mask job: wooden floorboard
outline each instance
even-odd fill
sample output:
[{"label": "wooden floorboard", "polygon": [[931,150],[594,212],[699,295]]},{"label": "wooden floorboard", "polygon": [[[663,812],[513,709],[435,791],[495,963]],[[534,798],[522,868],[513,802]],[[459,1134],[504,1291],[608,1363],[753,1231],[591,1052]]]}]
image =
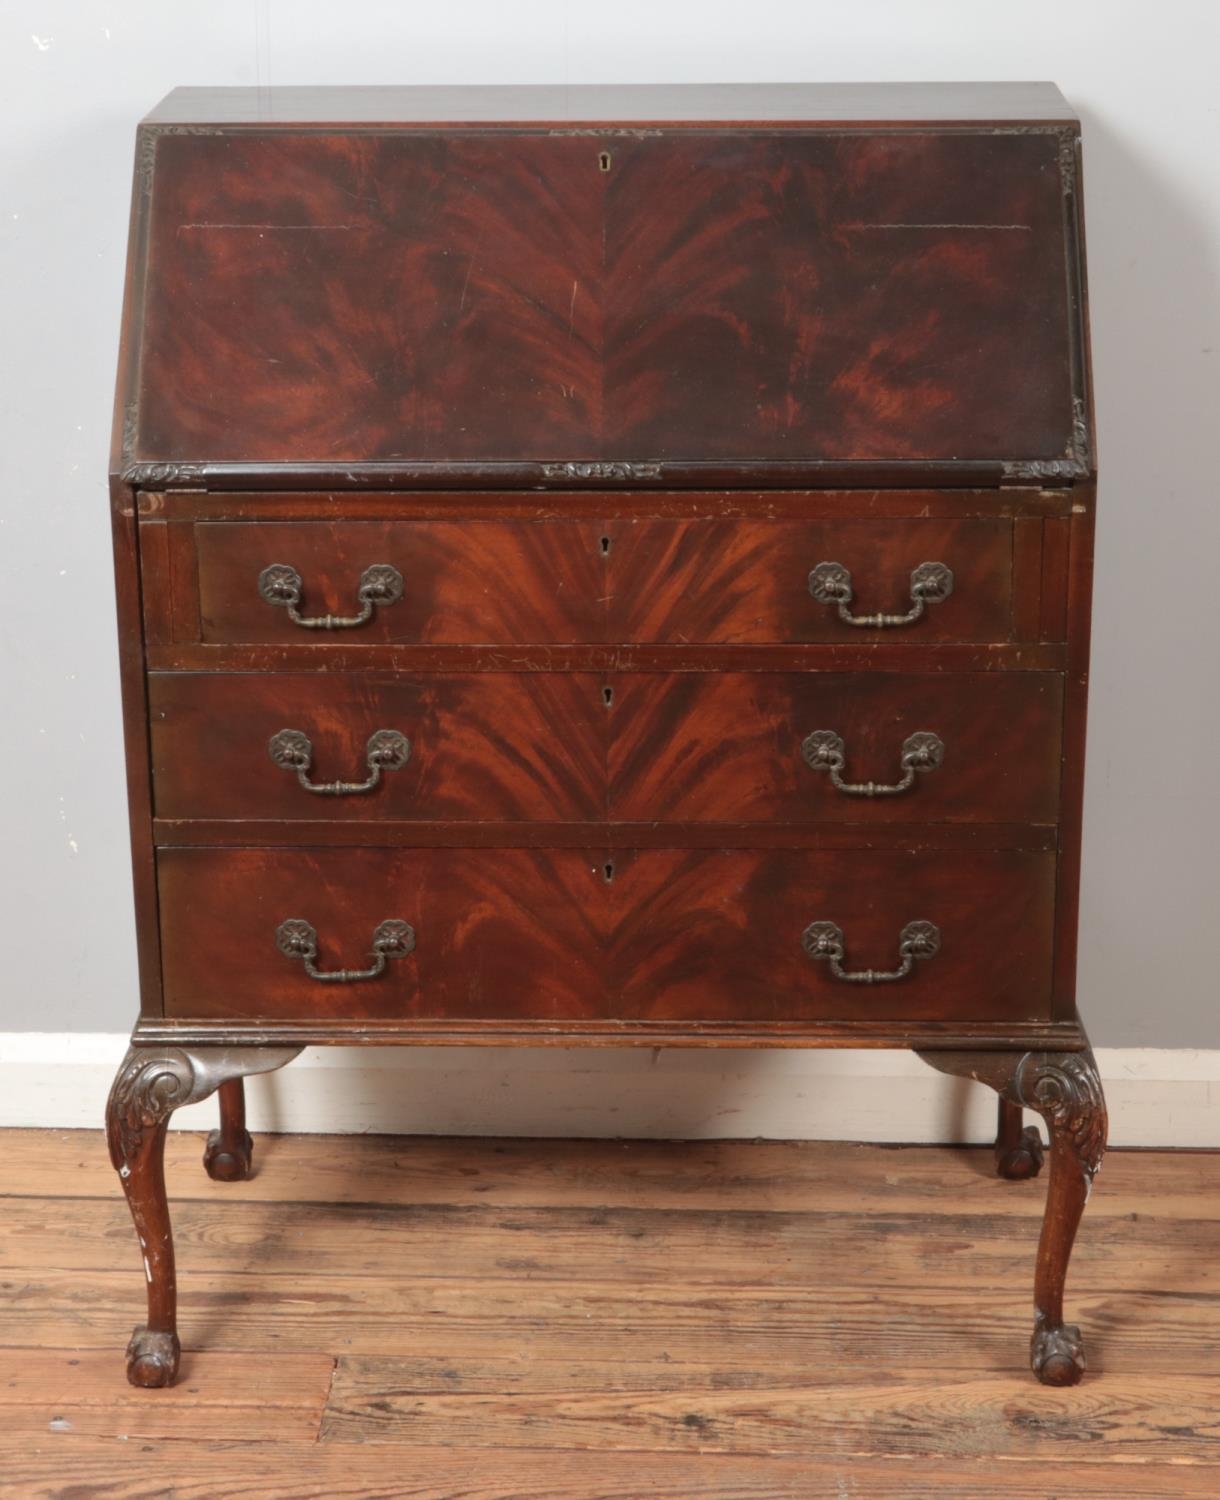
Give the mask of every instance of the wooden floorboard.
[{"label": "wooden floorboard", "polygon": [[[487,1140],[476,1138],[290,1135],[260,1138],[256,1143],[256,1173],[251,1180],[218,1188],[201,1170],[202,1138],[194,1132],[171,1131],[166,1148],[167,1178],[176,1201],[217,1198],[307,1203],[422,1204],[511,1207],[608,1207],[841,1212],[938,1213],[946,1208],[945,1183],[952,1182],[952,1211],[1040,1218],[1043,1198],[1037,1185],[996,1182],[990,1149],[861,1145],[849,1143],[715,1140],[685,1143],[597,1140]],[[1089,1213],[1220,1220],[1220,1151],[1146,1152],[1110,1151]],[[64,1195],[112,1198],[115,1177],[98,1131],[3,1131],[10,1152],[0,1190],[7,1195],[46,1196],[48,1181],[63,1179]]]},{"label": "wooden floorboard", "polygon": [[1215,1470],[1164,1464],[996,1463],[979,1457],[932,1465],[926,1460],[874,1460],[851,1457],[777,1457],[511,1450],[498,1452],[418,1446],[351,1448],[285,1443],[272,1446],[162,1443],[119,1444],[80,1438],[67,1447],[59,1439],[32,1442],[0,1436],[1,1492],[25,1500],[331,1500],[1216,1500]]},{"label": "wooden floorboard", "polygon": [[787,1143],[649,1143],[283,1137],[260,1141],[251,1183],[212,1184],[199,1168],[200,1136],[174,1134],[167,1155],[179,1245],[183,1370],[173,1391],[135,1392],[123,1380],[122,1345],[141,1312],[143,1280],[129,1220],[97,1134],[6,1131],[0,1194],[0,1496],[24,1500],[293,1500],[326,1495],[337,1500],[632,1500],[636,1497],[867,1500],[1049,1500],[1220,1495],[1220,1154],[1112,1152],[1087,1213],[1069,1287],[1070,1315],[1085,1327],[1091,1372],[1076,1390],[1046,1391],[1027,1374],[1029,1305],[1042,1183],[1008,1184],[991,1176],[989,1152]]}]

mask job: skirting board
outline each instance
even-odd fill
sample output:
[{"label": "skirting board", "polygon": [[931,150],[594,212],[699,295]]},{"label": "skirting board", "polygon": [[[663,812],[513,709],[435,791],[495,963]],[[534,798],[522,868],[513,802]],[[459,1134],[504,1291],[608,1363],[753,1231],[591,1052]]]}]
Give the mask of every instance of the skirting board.
[{"label": "skirting board", "polygon": [[[908,1052],[871,1050],[717,1050],[400,1048],[310,1048],[283,1071],[246,1081],[252,1131],[582,1137],[823,1139],[915,1143],[984,1142],[995,1136],[995,1095],[980,1085],[938,1074]],[[1220,1148],[1220,1050],[1102,1049],[1096,1054],[1109,1101],[1112,1145]],[[107,1092],[128,1040],[122,1034],[0,1033],[0,1126],[85,1128],[100,1126]],[[215,1124],[216,1103],[210,1100],[175,1114],[174,1125],[199,1130]]]}]

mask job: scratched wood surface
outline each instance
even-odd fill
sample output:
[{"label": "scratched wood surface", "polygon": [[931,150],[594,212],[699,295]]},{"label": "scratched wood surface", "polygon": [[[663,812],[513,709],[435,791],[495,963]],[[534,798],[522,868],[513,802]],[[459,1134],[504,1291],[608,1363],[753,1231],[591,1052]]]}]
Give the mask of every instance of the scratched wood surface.
[{"label": "scratched wood surface", "polygon": [[846,1496],[896,1500],[989,1500],[999,1491],[1018,1500],[1165,1500],[1217,1494],[1220,1154],[1112,1152],[1098,1183],[1074,1267],[1070,1306],[1090,1334],[1090,1376],[1074,1391],[1039,1388],[1025,1370],[1028,1279],[1044,1188],[995,1179],[988,1152],[807,1143],[536,1141],[289,1137],[259,1139],[251,1182],[216,1185],[201,1172],[199,1135],[172,1134],[167,1155],[183,1271],[183,1377],[172,1391],[136,1392],[125,1384],[119,1346],[140,1312],[136,1251],[98,1132],[6,1132],[0,1252],[0,1495],[34,1499],[385,1500],[634,1500],[639,1497],[781,1500]]}]

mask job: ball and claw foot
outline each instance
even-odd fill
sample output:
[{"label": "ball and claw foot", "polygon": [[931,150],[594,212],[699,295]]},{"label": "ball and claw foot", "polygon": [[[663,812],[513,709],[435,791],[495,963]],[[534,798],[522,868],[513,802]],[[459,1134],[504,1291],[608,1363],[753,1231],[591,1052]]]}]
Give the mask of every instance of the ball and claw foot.
[{"label": "ball and claw foot", "polygon": [[1031,1367],[1038,1380],[1045,1385],[1060,1387],[1074,1385],[1079,1382],[1086,1368],[1084,1349],[1079,1328],[1075,1325],[1063,1324],[1056,1328],[1036,1327],[1031,1340]]},{"label": "ball and claw foot", "polygon": [[177,1334],[170,1332],[149,1330],[145,1327],[137,1327],[134,1332],[127,1348],[127,1377],[130,1384],[143,1388],[168,1387],[175,1379],[179,1368],[180,1346]]},{"label": "ball and claw foot", "polygon": [[225,1143],[221,1130],[214,1130],[209,1134],[203,1158],[203,1165],[209,1177],[217,1181],[229,1182],[245,1180],[251,1175],[253,1141],[249,1133],[243,1131],[240,1143]]},{"label": "ball and claw foot", "polygon": [[999,1176],[1007,1180],[1018,1181],[1028,1180],[1037,1176],[1042,1167],[1044,1159],[1044,1148],[1039,1129],[1035,1125],[1024,1128],[1017,1144],[1009,1148],[998,1147],[996,1151],[996,1169]]}]

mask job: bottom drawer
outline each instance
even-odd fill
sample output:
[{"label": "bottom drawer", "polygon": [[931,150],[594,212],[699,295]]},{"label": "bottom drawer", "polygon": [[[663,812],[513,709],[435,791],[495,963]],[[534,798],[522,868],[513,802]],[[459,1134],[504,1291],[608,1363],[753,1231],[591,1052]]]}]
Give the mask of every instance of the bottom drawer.
[{"label": "bottom drawer", "polygon": [[[569,1021],[782,1022],[841,1020],[1043,1020],[1049,1017],[1055,856],[1037,851],[931,855],[888,851],[630,851],[331,848],[231,850],[164,849],[158,854],[165,1012],[171,1018],[449,1020],[559,1024]],[[373,934],[387,920],[406,926],[383,930],[379,954]],[[872,970],[872,981],[848,977]]]}]

